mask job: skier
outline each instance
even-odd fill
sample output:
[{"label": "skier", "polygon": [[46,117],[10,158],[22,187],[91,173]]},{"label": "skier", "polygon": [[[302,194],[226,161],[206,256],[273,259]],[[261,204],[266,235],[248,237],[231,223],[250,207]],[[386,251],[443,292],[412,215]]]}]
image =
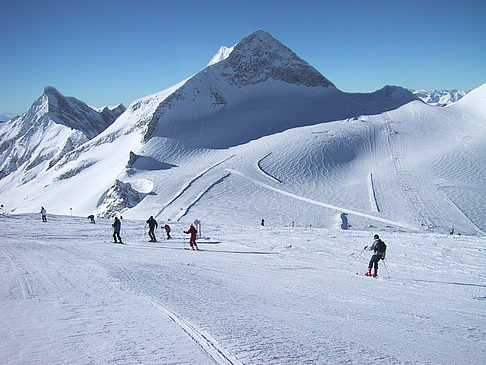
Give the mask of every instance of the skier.
[{"label": "skier", "polygon": [[150,216],[150,217],[146,222],[149,226],[149,230],[148,235],[149,233],[150,241],[148,242],[156,242],[156,238],[154,232],[155,228],[159,227],[157,221],[152,217],[154,216]]},{"label": "skier", "polygon": [[192,250],[199,250],[199,249],[196,243],[196,238],[197,230],[195,229],[193,224],[191,224],[189,229],[188,231],[184,231],[184,233],[189,234],[191,234],[189,242]]},{"label": "skier", "polygon": [[[377,234],[375,234],[373,244],[370,246],[365,246],[363,250],[374,251],[374,253],[369,263],[368,272],[364,275],[376,277],[378,268],[378,262],[385,259],[386,248],[386,244],[381,240]],[[370,273],[374,265],[374,270],[373,275]]]},{"label": "skier", "polygon": [[90,215],[86,218],[89,219],[90,219],[90,223],[96,224],[95,223],[94,215]]},{"label": "skier", "polygon": [[169,225],[165,224],[163,228],[165,229],[167,235],[167,239],[171,239],[170,233],[171,229]]},{"label": "skier", "polygon": [[[120,238],[121,225],[121,221],[117,218],[119,217],[115,217],[114,223],[112,225],[114,229],[113,237],[114,239],[114,243],[119,243],[123,243],[121,237]],[[120,242],[117,242],[117,237],[119,241]]]},{"label": "skier", "polygon": [[42,217],[42,221],[45,222],[47,221],[46,210],[44,207],[41,207],[41,209],[40,213]]},{"label": "skier", "polygon": [[265,224],[264,219],[262,219],[261,222],[261,226],[264,226]]}]

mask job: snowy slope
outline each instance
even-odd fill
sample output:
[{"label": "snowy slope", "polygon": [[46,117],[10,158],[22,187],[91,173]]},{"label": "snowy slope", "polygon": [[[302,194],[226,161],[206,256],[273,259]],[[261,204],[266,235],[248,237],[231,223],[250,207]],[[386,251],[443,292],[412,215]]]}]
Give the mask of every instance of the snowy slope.
[{"label": "snowy slope", "polygon": [[484,134],[485,130],[483,103],[484,85],[449,107],[439,108],[423,104],[405,89],[388,86],[371,94],[351,94],[340,91],[328,80],[290,50],[265,32],[258,31],[247,37],[201,72],[162,92],[136,100],[111,126],[91,140],[65,155],[48,171],[35,175],[31,181],[19,187],[15,177],[0,180],[0,198],[11,212],[36,212],[44,205],[51,213],[84,215],[95,214],[108,217],[121,214],[130,218],[146,219],[150,214],[167,221],[190,222],[197,218],[209,224],[240,222],[252,225],[263,218],[273,225],[289,225],[366,230],[424,230],[447,233],[453,226],[462,233],[482,235],[486,231],[484,182],[486,178]]},{"label": "snowy slope", "polygon": [[427,104],[437,106],[446,106],[451,104],[459,100],[467,94],[467,91],[454,89],[450,90],[419,90],[409,89],[411,92]]},{"label": "snowy slope", "polygon": [[484,238],[435,234],[392,232],[381,234],[388,246],[388,258],[380,266],[378,279],[363,277],[370,255],[362,247],[372,241],[370,232],[250,225],[202,225],[204,238],[198,239],[200,252],[187,251],[187,240],[182,233],[188,224],[174,223],[172,240],[149,243],[144,221],[123,220],[121,233],[126,245],[111,244],[112,220],[101,219],[91,225],[86,218],[48,215],[48,222],[43,224],[36,215],[0,216],[1,283],[0,288],[0,363],[5,364],[259,364],[484,364],[486,360],[486,284]]}]

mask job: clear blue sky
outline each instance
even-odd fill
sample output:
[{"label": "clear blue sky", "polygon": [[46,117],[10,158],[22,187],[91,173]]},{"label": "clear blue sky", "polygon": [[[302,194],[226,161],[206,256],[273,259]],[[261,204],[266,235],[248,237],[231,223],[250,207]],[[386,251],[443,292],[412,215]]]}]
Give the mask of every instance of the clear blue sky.
[{"label": "clear blue sky", "polygon": [[303,58],[344,91],[373,91],[387,84],[415,88],[438,89],[449,88],[472,89],[486,82],[486,1],[437,1],[391,0],[375,1],[357,0],[313,1],[217,0],[195,1],[173,0],[169,1],[127,0],[107,1],[75,0],[2,0],[0,7],[0,112],[20,113],[26,110],[48,85],[54,86],[62,93],[96,106],[111,105],[121,102],[128,106],[134,99],[162,90],[203,69],[221,45],[231,46],[253,31],[260,29],[267,31]]}]

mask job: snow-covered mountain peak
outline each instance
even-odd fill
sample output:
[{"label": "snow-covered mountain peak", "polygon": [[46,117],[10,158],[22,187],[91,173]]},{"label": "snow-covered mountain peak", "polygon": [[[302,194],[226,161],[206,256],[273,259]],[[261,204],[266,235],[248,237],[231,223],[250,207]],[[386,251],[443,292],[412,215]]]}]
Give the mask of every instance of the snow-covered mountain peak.
[{"label": "snow-covered mountain peak", "polygon": [[222,74],[228,78],[233,85],[246,86],[263,82],[269,79],[281,81],[291,84],[303,85],[312,87],[317,86],[328,87],[334,85],[315,69],[299,57],[291,50],[273,37],[269,33],[259,30],[242,39],[233,49],[226,59],[220,63],[224,69]]},{"label": "snow-covered mountain peak", "polygon": [[55,87],[51,86],[46,86],[44,89],[43,94],[47,95],[48,96],[59,97],[59,96],[63,97],[63,96]]},{"label": "snow-covered mountain peak", "polygon": [[46,107],[45,113],[49,111],[50,117],[49,119],[58,124],[61,124],[73,129],[80,131],[90,139],[97,135],[112,123],[125,109],[124,105],[119,106],[113,110],[105,110],[100,112],[90,107],[83,102],[73,97],[67,97],[62,94],[55,88],[51,86],[47,86],[38,100],[34,105],[39,104]]},{"label": "snow-covered mountain peak", "polygon": [[217,53],[216,53],[208,64],[207,66],[210,66],[226,59],[230,54],[233,51],[234,47],[229,47],[221,46]]},{"label": "snow-covered mountain peak", "polygon": [[126,108],[122,105],[112,110],[106,110],[99,112],[73,97],[65,97],[55,87],[47,86],[26,113],[3,124],[0,129],[0,178],[16,172],[22,184],[34,178],[41,171],[46,171],[56,164],[63,156],[97,135],[107,128]]}]

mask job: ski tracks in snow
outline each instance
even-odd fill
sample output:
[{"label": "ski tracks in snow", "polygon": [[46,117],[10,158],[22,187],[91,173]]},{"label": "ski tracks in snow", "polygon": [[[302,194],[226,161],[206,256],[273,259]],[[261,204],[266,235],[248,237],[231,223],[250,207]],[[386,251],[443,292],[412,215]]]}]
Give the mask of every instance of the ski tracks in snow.
[{"label": "ski tracks in snow", "polygon": [[250,177],[242,172],[231,169],[225,169],[229,172],[247,179],[265,188],[289,197],[312,204],[320,206],[337,211],[355,215],[392,225],[410,230],[416,230],[416,228],[406,224],[382,218],[371,215],[353,210],[328,204],[304,197],[279,189]]},{"label": "ski tracks in snow", "polygon": [[160,304],[142,287],[134,277],[123,268],[119,267],[135,286],[139,294],[143,296],[152,306],[176,324],[204,351],[214,360],[216,364],[223,365],[244,365],[232,355],[213,338],[210,334],[203,330],[199,329],[188,321],[177,315]]},{"label": "ski tracks in snow", "polygon": [[231,155],[202,171],[188,182],[159,212],[156,216],[157,219],[164,212],[164,219],[177,221],[186,214],[193,205],[207,192],[215,185],[219,183],[229,175],[223,172],[216,172],[212,174],[207,173],[211,171],[228,160],[234,157],[236,155]]}]

